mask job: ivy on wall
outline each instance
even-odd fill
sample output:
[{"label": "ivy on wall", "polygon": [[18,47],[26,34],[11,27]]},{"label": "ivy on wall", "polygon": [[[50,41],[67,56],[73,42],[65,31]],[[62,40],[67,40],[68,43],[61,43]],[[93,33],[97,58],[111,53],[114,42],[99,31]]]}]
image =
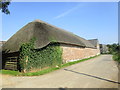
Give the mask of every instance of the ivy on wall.
[{"label": "ivy on wall", "polygon": [[59,66],[62,64],[62,49],[60,48],[60,44],[58,43],[52,42],[48,45],[47,46],[40,49],[34,49],[34,44],[36,39],[34,38],[33,38],[27,43],[25,43],[21,45],[20,49],[19,62],[20,70],[23,72],[27,72],[32,70],[33,69],[41,69],[47,67],[55,67],[56,65]]}]

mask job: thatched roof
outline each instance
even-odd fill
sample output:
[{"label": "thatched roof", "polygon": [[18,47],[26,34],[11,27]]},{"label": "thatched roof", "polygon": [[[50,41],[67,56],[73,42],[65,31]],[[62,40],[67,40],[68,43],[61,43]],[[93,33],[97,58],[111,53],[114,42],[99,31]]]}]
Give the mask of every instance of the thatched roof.
[{"label": "thatched roof", "polygon": [[98,43],[99,45],[98,39],[92,39],[88,40],[90,43],[96,47],[97,47]]},{"label": "thatched roof", "polygon": [[94,46],[88,41],[83,38],[80,37],[62,29],[58,28],[57,27],[44,22],[39,20],[38,20],[31,22],[26,25],[13,35],[3,46],[3,50],[10,50],[10,52],[20,51],[19,50],[19,48],[21,44],[27,42],[33,37],[35,37],[37,39],[35,43],[35,47],[36,49],[41,48],[47,45],[52,41],[54,41],[62,43],[71,44],[85,47],[94,48]]}]

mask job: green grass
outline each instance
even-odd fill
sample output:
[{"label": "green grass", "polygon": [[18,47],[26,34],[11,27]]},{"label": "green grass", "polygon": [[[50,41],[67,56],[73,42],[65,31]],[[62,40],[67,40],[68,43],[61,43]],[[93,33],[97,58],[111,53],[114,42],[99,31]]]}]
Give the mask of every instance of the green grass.
[{"label": "green grass", "polygon": [[80,60],[72,62],[69,62],[64,64],[59,67],[54,67],[46,69],[40,71],[34,72],[22,73],[18,71],[6,70],[0,70],[0,74],[6,74],[16,76],[36,76],[45,74],[59,69],[62,68],[75,64],[81,62],[92,59],[96,57],[101,56],[99,55],[92,57]]},{"label": "green grass", "polygon": [[0,70],[0,74],[4,74],[16,76],[20,74],[20,72],[18,71],[6,70]]},{"label": "green grass", "polygon": [[61,67],[65,67],[68,66],[81,62],[92,59],[96,57],[101,56],[99,55],[92,57],[80,60],[72,62],[69,62],[62,65]]},{"label": "green grass", "polygon": [[35,72],[23,73],[20,75],[25,76],[36,76],[45,74],[59,69],[60,68],[50,68],[40,71]]}]

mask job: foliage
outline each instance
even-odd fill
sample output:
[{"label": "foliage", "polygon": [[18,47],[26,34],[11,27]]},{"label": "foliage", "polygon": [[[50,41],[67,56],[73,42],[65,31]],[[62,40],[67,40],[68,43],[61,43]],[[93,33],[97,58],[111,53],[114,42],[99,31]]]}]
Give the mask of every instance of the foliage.
[{"label": "foliage", "polygon": [[118,53],[114,53],[113,56],[113,60],[118,61],[116,62],[120,63],[120,52],[116,52]]},{"label": "foliage", "polygon": [[1,0],[0,1],[0,9],[3,13],[8,14],[10,14],[10,11],[8,9],[8,5],[10,5],[10,0],[5,0],[7,1],[3,0],[5,1]]},{"label": "foliage", "polygon": [[20,63],[19,61],[20,65],[19,64],[21,71],[25,72],[30,71],[33,69],[42,69],[48,67],[55,67],[56,65],[59,66],[62,64],[62,51],[60,47],[59,43],[51,43],[45,47],[40,49],[34,49],[34,46],[35,38],[34,38],[30,40],[30,42],[22,44],[20,50],[20,54],[19,59]]},{"label": "foliage", "polygon": [[21,73],[17,71],[5,70],[1,70],[2,74],[6,74],[18,76],[36,76],[45,74],[59,69],[62,68],[75,64],[88,60],[92,59],[99,56],[99,55],[92,57],[80,60],[72,62],[69,62],[61,65],[61,67],[53,67],[49,68],[39,71],[35,72]]},{"label": "foliage", "polygon": [[114,44],[110,45],[111,44],[107,45],[109,50],[109,53],[112,54],[113,54],[113,60],[118,61],[120,64],[120,45],[118,44]]},{"label": "foliage", "polygon": [[107,45],[109,52],[109,54],[114,54],[114,53],[119,51],[119,49],[120,45],[118,44],[114,44],[116,43],[110,45],[110,44]]}]

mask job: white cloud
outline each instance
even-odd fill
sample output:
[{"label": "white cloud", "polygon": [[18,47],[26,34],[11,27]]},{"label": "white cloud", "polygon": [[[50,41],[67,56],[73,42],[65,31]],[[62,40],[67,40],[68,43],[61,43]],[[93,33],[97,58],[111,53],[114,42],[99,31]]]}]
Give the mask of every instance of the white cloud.
[{"label": "white cloud", "polygon": [[62,13],[55,17],[54,18],[54,19],[58,19],[67,15],[71,13],[79,8],[83,6],[83,5],[80,4],[70,9],[65,12]]}]

